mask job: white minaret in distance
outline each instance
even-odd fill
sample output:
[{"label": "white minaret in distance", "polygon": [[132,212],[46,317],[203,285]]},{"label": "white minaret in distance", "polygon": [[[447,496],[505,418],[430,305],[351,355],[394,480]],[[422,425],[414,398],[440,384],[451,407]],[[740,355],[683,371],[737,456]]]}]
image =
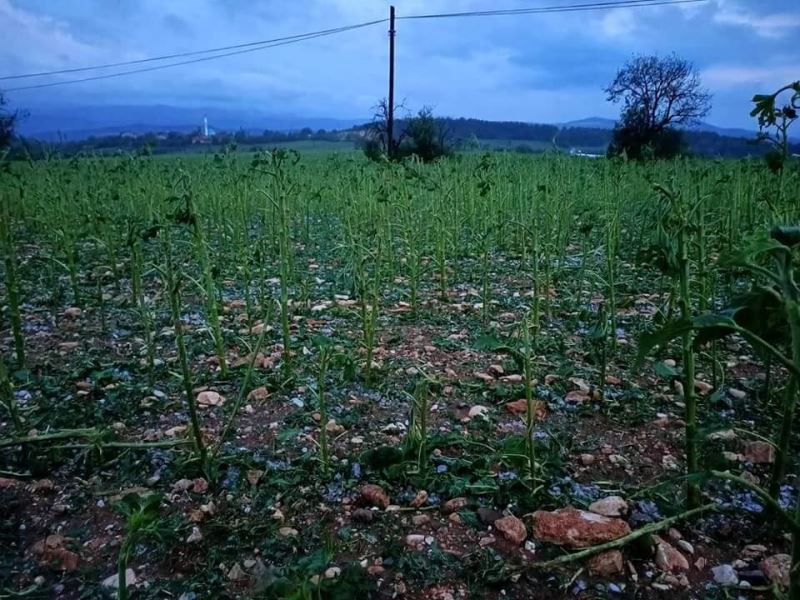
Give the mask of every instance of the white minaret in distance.
[{"label": "white minaret in distance", "polygon": [[204,115],[203,126],[203,133],[204,137],[208,137],[209,133],[208,132],[208,123],[207,116]]}]

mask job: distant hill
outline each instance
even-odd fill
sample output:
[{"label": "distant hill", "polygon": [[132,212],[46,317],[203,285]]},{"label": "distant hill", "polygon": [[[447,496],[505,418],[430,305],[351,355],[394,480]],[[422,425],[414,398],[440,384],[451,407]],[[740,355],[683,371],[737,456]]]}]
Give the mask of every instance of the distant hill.
[{"label": "distant hill", "polygon": [[[319,140],[329,142],[358,141],[366,128],[365,119],[343,119],[272,114],[258,110],[182,107],[166,105],[136,106],[112,105],[61,108],[57,110],[32,108],[20,127],[21,136],[76,150],[135,148],[145,143],[154,144],[166,153],[192,144],[193,134],[199,130],[206,116],[215,142],[235,140],[245,144],[264,145],[280,141]],[[459,148],[502,149],[523,152],[534,152],[556,147],[563,151],[576,151],[599,154],[604,152],[610,140],[615,120],[601,117],[591,117],[559,124],[548,124],[512,121],[492,121],[470,118],[439,118],[439,122]],[[692,152],[700,155],[720,157],[735,157],[762,154],[766,147],[752,143],[756,132],[743,129],[717,127],[706,122],[686,131],[686,138]],[[396,131],[402,131],[405,121],[399,118]],[[147,135],[170,132],[172,136]],[[800,152],[797,146],[792,151]]]},{"label": "distant hill", "polygon": [[131,106],[118,105],[68,107],[56,109],[32,108],[27,111],[29,115],[20,122],[20,132],[23,136],[48,141],[75,140],[128,133],[136,134],[172,131],[186,133],[197,130],[203,124],[203,118],[207,116],[210,127],[216,130],[236,131],[242,129],[249,131],[291,131],[308,127],[314,130],[323,129],[345,129],[360,123],[365,119],[346,119],[272,114],[260,111],[248,111],[232,109],[184,107],[165,105]]},{"label": "distant hill", "polygon": [[559,124],[559,127],[564,128],[585,128],[608,129],[610,130],[614,128],[616,121],[613,119],[598,117],[590,117],[582,119],[571,121]]},{"label": "distant hill", "polygon": [[[719,127],[705,122],[701,122],[694,126],[687,128],[690,131],[699,131],[712,132],[723,136],[743,138],[754,138],[757,132],[756,129],[731,128]],[[559,125],[564,128],[584,128],[613,129],[617,121],[613,119],[598,117],[590,117],[584,119],[563,123]]]}]

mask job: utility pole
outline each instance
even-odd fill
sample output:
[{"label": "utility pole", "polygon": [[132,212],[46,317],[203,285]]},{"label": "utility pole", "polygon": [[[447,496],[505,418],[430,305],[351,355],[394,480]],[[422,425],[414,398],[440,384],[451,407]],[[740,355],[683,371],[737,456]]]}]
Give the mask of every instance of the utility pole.
[{"label": "utility pole", "polygon": [[390,5],[389,46],[389,78],[388,101],[387,128],[387,153],[389,158],[393,158],[394,152],[394,74],[395,50],[395,7]]}]

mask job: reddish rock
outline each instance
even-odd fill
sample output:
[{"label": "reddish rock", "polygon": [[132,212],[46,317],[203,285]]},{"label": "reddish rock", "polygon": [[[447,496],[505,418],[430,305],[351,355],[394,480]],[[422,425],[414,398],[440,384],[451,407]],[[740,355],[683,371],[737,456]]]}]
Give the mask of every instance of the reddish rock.
[{"label": "reddish rock", "polygon": [[594,575],[605,577],[615,576],[624,572],[624,559],[621,551],[617,550],[611,550],[599,554],[593,557],[588,561],[587,566],[590,572]]},{"label": "reddish rock", "polygon": [[771,464],[775,462],[775,448],[772,444],[762,441],[754,441],[746,443],[744,451],[744,458],[747,462],[755,464]]},{"label": "reddish rock", "polygon": [[248,402],[260,402],[266,400],[270,394],[269,390],[265,387],[259,387],[254,389],[248,394],[247,398]]},{"label": "reddish rock", "polygon": [[[527,412],[527,400],[523,398],[518,400],[506,403],[505,407],[507,411],[517,415],[525,415]],[[547,413],[547,408],[545,402],[538,400],[534,400],[534,414],[536,419],[540,421],[544,419]]]},{"label": "reddish rock", "polygon": [[787,554],[777,554],[763,560],[760,564],[760,568],[767,578],[772,582],[784,587],[788,587],[790,582],[791,556]]},{"label": "reddish rock", "polygon": [[379,507],[385,509],[390,505],[390,499],[388,495],[379,485],[369,484],[361,487],[361,497],[370,505]]},{"label": "reddish rock", "polygon": [[527,530],[523,521],[513,515],[509,515],[496,520],[493,524],[496,530],[500,532],[508,541],[516,545],[522,544],[525,540],[527,536]]},{"label": "reddish rock", "polygon": [[421,490],[416,494],[415,498],[411,501],[410,506],[417,508],[421,507],[425,505],[428,499],[428,494],[426,490]]},{"label": "reddish rock", "polygon": [[668,543],[656,537],[657,542],[656,553],[656,564],[659,569],[666,572],[684,572],[690,569],[687,559],[676,549]]},{"label": "reddish rock", "polygon": [[567,403],[578,403],[587,401],[591,399],[590,393],[588,391],[580,390],[581,389],[568,392],[564,399]]},{"label": "reddish rock", "polygon": [[456,512],[467,506],[468,500],[464,497],[458,497],[447,501],[443,504],[441,509],[444,514],[450,514]]},{"label": "reddish rock", "polygon": [[610,518],[570,507],[553,511],[536,511],[533,516],[533,535],[538,540],[575,548],[582,548],[618,539],[630,533],[630,527],[625,521],[615,518]]},{"label": "reddish rock", "polygon": [[61,534],[53,534],[38,542],[32,547],[32,551],[40,556],[41,564],[50,564],[61,570],[69,572],[73,571],[77,569],[80,561],[79,555],[65,548],[66,539]]}]

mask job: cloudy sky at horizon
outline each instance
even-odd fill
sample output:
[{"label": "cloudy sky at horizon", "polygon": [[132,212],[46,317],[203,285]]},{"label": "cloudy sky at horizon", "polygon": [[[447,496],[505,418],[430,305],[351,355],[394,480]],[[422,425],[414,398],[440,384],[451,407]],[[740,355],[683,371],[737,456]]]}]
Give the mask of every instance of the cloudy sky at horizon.
[{"label": "cloudy sky at horizon", "polygon": [[[800,77],[800,4],[795,0],[710,0],[698,4],[524,16],[399,21],[397,27],[397,95],[411,110],[428,104],[440,115],[538,122],[561,122],[593,116],[615,117],[619,109],[607,103],[602,90],[622,63],[634,54],[673,53],[693,61],[714,98],[714,108],[706,120],[720,126],[753,128],[748,114],[751,95],[770,90]],[[223,0],[0,0],[0,76],[130,60],[273,38],[385,18],[390,2],[383,0],[306,0],[298,2]],[[198,108],[211,107],[257,111],[265,114],[345,118],[368,117],[375,102],[386,94],[386,24],[381,24],[328,37],[176,68],[66,86],[6,93],[13,106],[36,110],[74,106],[165,104]],[[398,17],[412,14],[569,4],[576,0],[395,0]],[[20,85],[22,81],[0,81],[0,90]],[[80,73],[60,76],[65,79],[92,75]]]}]

